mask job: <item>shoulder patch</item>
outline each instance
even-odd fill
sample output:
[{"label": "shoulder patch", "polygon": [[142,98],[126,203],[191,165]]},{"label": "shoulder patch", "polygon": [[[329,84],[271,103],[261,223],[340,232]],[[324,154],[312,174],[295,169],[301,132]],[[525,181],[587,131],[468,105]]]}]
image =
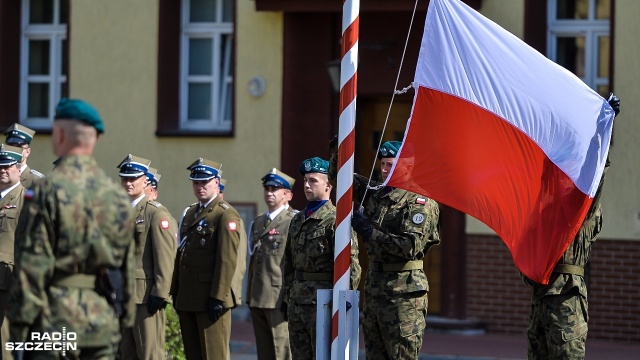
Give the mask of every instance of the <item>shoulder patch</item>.
[{"label": "shoulder patch", "polygon": [[238,226],[236,222],[234,221],[229,221],[227,225],[229,231],[236,231]]},{"label": "shoulder patch", "polygon": [[417,197],[415,201],[417,205],[418,204],[425,205],[426,203],[426,199],[421,197]]},{"label": "shoulder patch", "polygon": [[34,175],[38,177],[43,178],[45,177],[45,175],[38,171],[34,169],[31,169],[30,172]]},{"label": "shoulder patch", "polygon": [[164,230],[169,229],[170,224],[169,220],[161,220],[160,225],[162,227],[160,228]]},{"label": "shoulder patch", "polygon": [[24,195],[24,199],[27,200],[31,200],[33,199],[35,195],[35,191],[34,190],[30,188],[31,189],[26,189]]}]

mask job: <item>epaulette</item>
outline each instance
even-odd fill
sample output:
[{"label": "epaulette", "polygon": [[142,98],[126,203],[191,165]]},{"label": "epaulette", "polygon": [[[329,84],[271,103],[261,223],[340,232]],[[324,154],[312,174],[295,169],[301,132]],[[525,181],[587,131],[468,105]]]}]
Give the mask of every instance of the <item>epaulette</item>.
[{"label": "epaulette", "polygon": [[226,210],[229,209],[229,205],[224,202],[220,202],[219,205]]},{"label": "epaulette", "polygon": [[149,204],[157,208],[158,208],[163,205],[160,204],[160,203],[154,200],[149,200],[148,203]]},{"label": "epaulette", "polygon": [[45,177],[45,175],[38,171],[34,169],[31,169],[30,172],[34,175],[38,177],[43,178]]}]

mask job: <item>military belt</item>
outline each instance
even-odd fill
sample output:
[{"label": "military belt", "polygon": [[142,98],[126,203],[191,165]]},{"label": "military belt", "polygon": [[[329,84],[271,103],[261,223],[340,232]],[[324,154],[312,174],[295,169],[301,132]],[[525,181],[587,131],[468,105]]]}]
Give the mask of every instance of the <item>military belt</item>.
[{"label": "military belt", "polygon": [[333,281],[333,272],[306,272],[296,271],[295,274],[295,279],[301,281]]},{"label": "military belt", "polygon": [[70,287],[91,289],[95,289],[96,276],[88,274],[73,274],[66,276],[54,276],[52,283],[52,285]]},{"label": "military belt", "polygon": [[553,270],[554,273],[572,274],[580,276],[584,276],[584,267],[576,265],[562,264],[557,264]]},{"label": "military belt", "polygon": [[381,263],[375,262],[371,263],[371,269],[376,272],[399,272],[406,271],[423,269],[423,260],[413,260],[408,262],[400,263]]}]

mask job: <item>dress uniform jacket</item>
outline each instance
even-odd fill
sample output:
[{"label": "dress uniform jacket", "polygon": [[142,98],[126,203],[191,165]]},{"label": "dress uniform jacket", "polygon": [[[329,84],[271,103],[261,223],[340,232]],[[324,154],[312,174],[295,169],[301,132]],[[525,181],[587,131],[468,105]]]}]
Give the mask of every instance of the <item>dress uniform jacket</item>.
[{"label": "dress uniform jacket", "polygon": [[186,211],[181,223],[179,235],[180,242],[171,287],[171,293],[174,297],[174,307],[179,311],[206,312],[207,298],[212,297],[222,301],[225,308],[232,308],[241,304],[242,284],[233,284],[234,276],[237,270],[238,251],[242,237],[241,233],[244,229],[238,212],[218,195],[207,207],[198,212],[199,203],[191,205]]},{"label": "dress uniform jacket", "polygon": [[144,304],[150,294],[161,298],[168,299],[172,276],[177,244],[176,236],[177,230],[174,219],[164,206],[155,201],[150,201],[145,197],[135,206],[135,213],[136,265],[135,269],[136,279],[136,290],[135,299],[137,304]]},{"label": "dress uniform jacket", "polygon": [[31,169],[28,165],[21,174],[21,182],[25,189],[31,188],[32,187],[35,180],[40,179],[45,177],[44,174],[43,174],[36,170],[32,169]]},{"label": "dress uniform jacket", "polygon": [[255,219],[251,230],[251,242],[250,246],[253,252],[250,263],[247,293],[247,303],[251,307],[270,309],[279,309],[283,300],[283,281],[282,264],[286,246],[289,226],[294,215],[294,211],[290,208],[282,210],[270,224],[266,225],[267,217],[266,213],[259,216]]},{"label": "dress uniform jacket", "polygon": [[[78,352],[85,347],[100,348],[114,352],[120,339],[121,327],[132,327],[135,311],[135,304],[133,300],[134,236],[133,210],[129,198],[119,184],[115,184],[98,165],[92,155],[65,156],[51,175],[35,183],[33,189],[25,190],[25,202],[19,220],[16,236],[20,240],[16,245],[15,281],[11,285],[8,315],[11,322],[11,336],[16,341],[25,341],[29,330],[34,332],[59,331],[66,326],[66,332],[76,332]],[[124,311],[120,319],[106,297],[95,291],[96,275],[107,269],[120,272],[124,283],[122,287]]]}]

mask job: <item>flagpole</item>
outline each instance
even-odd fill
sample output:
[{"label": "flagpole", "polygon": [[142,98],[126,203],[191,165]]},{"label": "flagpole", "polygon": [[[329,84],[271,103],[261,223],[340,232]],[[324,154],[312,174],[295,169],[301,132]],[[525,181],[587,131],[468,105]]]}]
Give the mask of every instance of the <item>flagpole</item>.
[{"label": "flagpole", "polygon": [[[351,226],[354,160],[356,97],[357,92],[358,41],[359,33],[359,16],[360,0],[343,0],[342,37],[340,77],[340,91],[339,108],[340,112],[338,136],[339,143],[338,150],[338,172],[336,188],[337,203],[334,263],[334,285],[332,297],[331,346],[332,359],[349,358],[349,351],[342,346],[347,346],[347,341],[338,341],[338,337],[346,340],[347,325],[339,323],[338,310],[340,306],[340,291],[349,291],[350,279]],[[343,315],[339,321],[347,321]]]}]

